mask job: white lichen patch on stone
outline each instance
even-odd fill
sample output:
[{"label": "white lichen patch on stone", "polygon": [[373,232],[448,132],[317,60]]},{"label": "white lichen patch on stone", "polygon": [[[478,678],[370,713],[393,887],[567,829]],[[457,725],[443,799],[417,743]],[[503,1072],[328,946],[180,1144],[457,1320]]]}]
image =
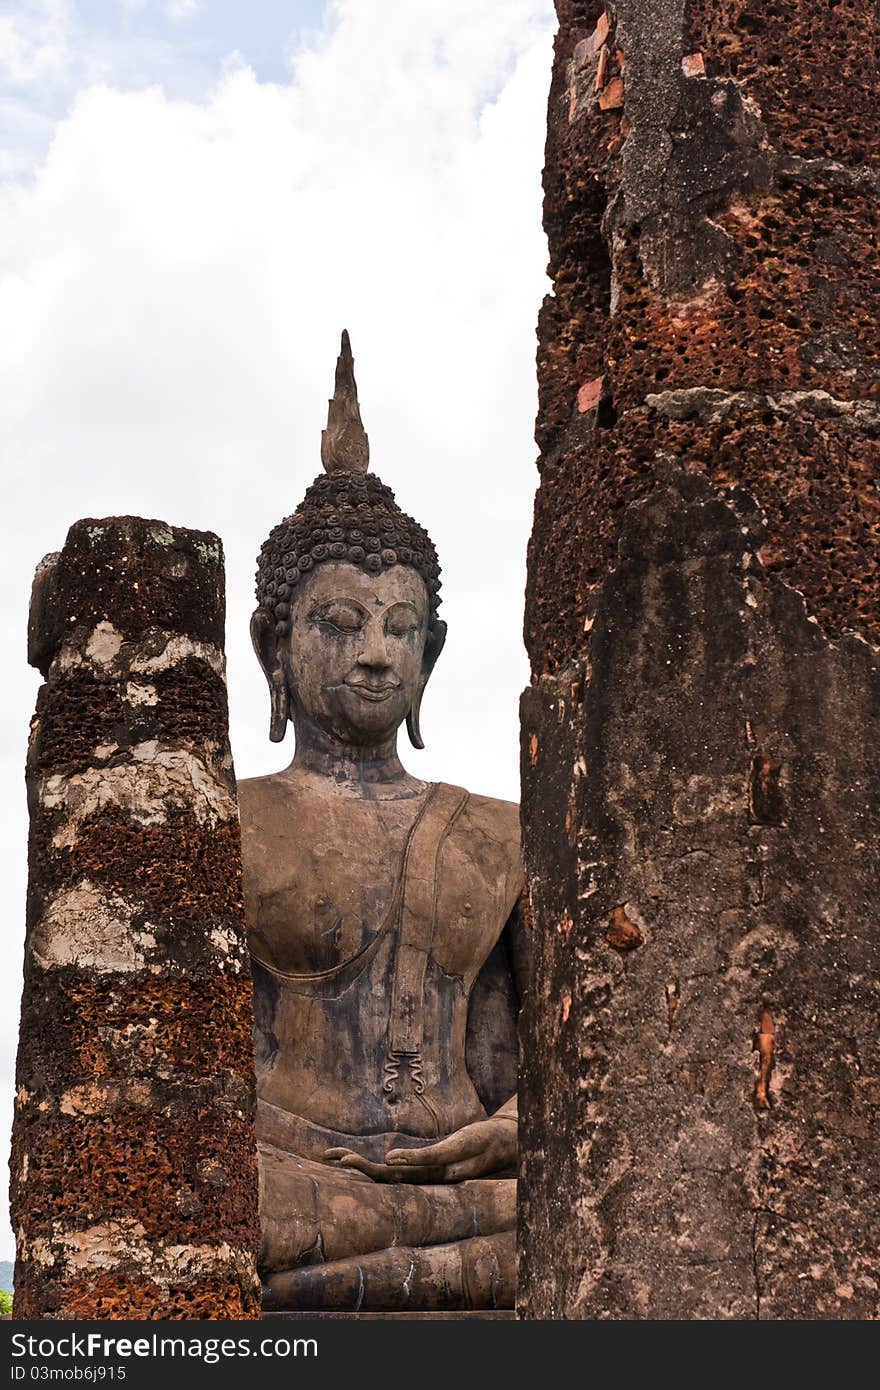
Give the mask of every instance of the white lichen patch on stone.
[{"label": "white lichen patch on stone", "polygon": [[133,682],[129,682],[126,686],[126,701],[133,706],[154,706],[158,704],[158,693],[155,687],[147,684],[140,684]]},{"label": "white lichen patch on stone", "polygon": [[156,741],[150,741],[136,746],[132,751],[133,758],[140,765],[163,770],[169,784],[188,783],[191,793],[190,805],[199,821],[213,824],[238,817],[237,799],[229,792],[226,782],[220,778],[204,759],[187,750],[165,746]]},{"label": "white lichen patch on stone", "polygon": [[237,817],[237,804],[224,779],[192,751],[149,740],[130,749],[130,760],[114,767],[100,767],[69,775],[54,774],[45,779],[39,789],[39,803],[44,810],[65,812],[65,818],[53,836],[52,844],[57,850],[75,845],[84,821],[108,807],[121,809],[140,826],[165,824],[170,810],[190,810],[199,823],[213,825]]},{"label": "white lichen patch on stone", "polygon": [[[177,972],[168,958],[167,944],[160,952],[154,925],[145,919],[143,904],[118,894],[106,893],[86,878],[74,888],[61,891],[47,905],[32,934],[31,951],[35,963],[46,971],[71,966],[109,973],[131,973],[143,970],[154,976]],[[216,924],[204,927],[190,944],[206,954],[218,971],[238,974],[249,968],[244,937],[231,928]],[[132,1043],[155,1034],[157,1020],[150,1020],[150,1025],[129,1025]],[[21,1089],[16,1100],[20,1108],[33,1100],[32,1094]]]},{"label": "white lichen patch on stone", "polygon": [[122,634],[108,621],[102,619],[92,631],[85,646],[85,655],[88,660],[97,666],[108,667],[116,660],[124,641]]},{"label": "white lichen patch on stone", "polygon": [[137,908],[121,896],[104,893],[86,878],[74,888],[62,891],[48,904],[33,932],[31,949],[34,961],[44,970],[72,966],[80,968],[97,967],[107,971],[130,972],[142,969],[146,963],[146,953],[157,944],[149,928],[134,928],[131,920]]},{"label": "white lichen patch on stone", "polygon": [[108,621],[103,621],[87,633],[77,632],[61,644],[50,669],[50,678],[61,676],[89,664],[99,667],[103,674],[115,675],[121,679],[139,675],[148,675],[168,670],[189,659],[205,662],[220,678],[225,680],[225,655],[216,645],[159,629],[152,629],[137,642],[126,642]]},{"label": "white lichen patch on stone", "polygon": [[157,653],[135,655],[130,662],[129,670],[132,675],[149,675],[159,673],[190,659],[203,661],[213,669],[218,676],[225,679],[225,655],[213,644],[204,642],[185,636],[175,634],[169,636],[163,648]]},{"label": "white lichen patch on stone", "polygon": [[227,927],[213,927],[210,933],[210,941],[222,956],[240,955],[242,948],[242,938],[240,934]]},{"label": "white lichen patch on stone", "polygon": [[172,546],[174,543],[174,535],[170,528],[160,525],[149,528],[149,533],[152,539],[158,544],[164,546]]},{"label": "white lichen patch on stone", "polygon": [[250,1280],[254,1275],[254,1257],[252,1251],[221,1242],[214,1244],[169,1244],[149,1240],[142,1224],[132,1217],[99,1223],[82,1229],[66,1228],[59,1223],[54,1224],[51,1235],[28,1239],[26,1232],[19,1232],[19,1257],[35,1265],[46,1267],[64,1265],[71,1274],[119,1270],[136,1266],[140,1276],[164,1288],[205,1275],[224,1273]]},{"label": "white lichen patch on stone", "polygon": [[80,668],[84,663],[83,655],[76,644],[71,642],[62,642],[51,664],[48,678],[53,679],[67,674],[71,671]]},{"label": "white lichen patch on stone", "polygon": [[141,1079],[108,1082],[96,1081],[73,1087],[62,1094],[59,1101],[59,1109],[65,1116],[106,1114],[122,1106],[146,1109],[155,1105],[154,1093],[149,1083]]},{"label": "white lichen patch on stone", "polygon": [[194,548],[204,562],[216,565],[221,564],[222,554],[221,544],[218,538],[211,541],[194,541]]}]

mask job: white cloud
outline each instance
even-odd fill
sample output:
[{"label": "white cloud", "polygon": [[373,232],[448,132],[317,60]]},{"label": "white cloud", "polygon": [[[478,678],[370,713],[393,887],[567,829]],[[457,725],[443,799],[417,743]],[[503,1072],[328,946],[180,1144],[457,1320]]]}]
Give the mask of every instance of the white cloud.
[{"label": "white cloud", "polygon": [[[0,428],[7,484],[8,535],[1,591],[8,699],[0,752],[6,777],[1,811],[10,925],[23,919],[25,813],[21,769],[37,681],[21,655],[32,566],[78,516],[132,512],[220,532],[226,548],[229,597],[228,643],[234,751],[240,775],[270,770],[291,754],[268,745],[262,682],[247,641],[254,557],[269,527],[295,507],[315,473],[340,328],[350,328],[374,468],[433,535],[444,569],[444,610],[451,636],[424,703],[425,752],[404,758],[413,771],[515,798],[517,791],[517,698],[528,676],[521,641],[524,558],[534,490],[534,330],[547,254],[540,227],[540,183],[552,16],[550,0],[339,0],[329,28],[295,62],[290,85],[260,84],[247,67],[231,70],[204,103],[169,100],[159,86],[123,93],[108,85],[83,88],[32,180],[0,191]],[[1,1014],[16,1019],[19,950],[8,946]],[[3,1038],[7,1059],[15,1046],[12,1021]]]},{"label": "white cloud", "polygon": [[24,0],[12,13],[0,15],[0,77],[18,86],[24,86],[55,77],[68,67],[69,59],[69,44],[73,13],[72,0]]}]

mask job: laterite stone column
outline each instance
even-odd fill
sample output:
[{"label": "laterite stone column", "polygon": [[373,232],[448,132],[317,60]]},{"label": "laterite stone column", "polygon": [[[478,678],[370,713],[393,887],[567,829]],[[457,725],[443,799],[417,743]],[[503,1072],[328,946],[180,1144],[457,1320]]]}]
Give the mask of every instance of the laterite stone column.
[{"label": "laterite stone column", "polygon": [[525,1316],[571,1318],[868,1318],[880,1312],[880,1149],[876,1143],[880,1074],[880,787],[878,749],[880,602],[878,163],[877,7],[868,0],[615,0],[557,0],[559,24],[549,108],[544,204],[554,286],[538,325],[540,483],[529,560],[526,625],[533,680],[523,699],[523,833],[537,966],[522,1024],[519,1306]]},{"label": "laterite stone column", "polygon": [[27,773],[30,825],[27,933],[11,1169],[12,1218],[17,1240],[16,1318],[240,1318],[260,1315],[255,1256],[258,1235],[251,988],[244,936],[239,828],[224,675],[224,571],[219,538],[131,517],[75,523],[60,554],[49,556],[36,571],[29,632],[29,659],[45,675],[32,725]]}]

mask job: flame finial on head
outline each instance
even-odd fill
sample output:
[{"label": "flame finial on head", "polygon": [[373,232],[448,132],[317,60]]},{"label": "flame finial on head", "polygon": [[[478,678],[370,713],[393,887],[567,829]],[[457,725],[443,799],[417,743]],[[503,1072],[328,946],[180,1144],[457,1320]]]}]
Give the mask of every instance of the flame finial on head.
[{"label": "flame finial on head", "polygon": [[337,358],[334,396],[329,402],[327,429],[322,432],[321,459],[327,473],[366,474],[369,463],[369,442],[361,420],[350,340],[347,330],[342,331],[340,354]]}]

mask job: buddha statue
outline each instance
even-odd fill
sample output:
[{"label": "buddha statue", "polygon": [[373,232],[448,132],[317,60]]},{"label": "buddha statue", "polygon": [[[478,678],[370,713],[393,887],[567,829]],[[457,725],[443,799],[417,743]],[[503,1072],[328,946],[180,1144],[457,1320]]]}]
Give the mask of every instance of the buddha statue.
[{"label": "buddha statue", "polygon": [[438,617],[440,580],[436,552],[426,532],[400,510],[390,489],[368,471],[369,445],[360,417],[349,338],[344,333],[321,455],[326,472],[311,485],[298,509],[273,530],[261,551],[251,637],[271,692],[270,738],[280,742],[292,722],[296,749],[287,769],[239,783],[246,910],[254,980],[263,1281],[266,1309],[419,1311],[514,1306],[516,1159],[516,1016],[526,971],[518,807],[444,783],[426,783],[403,769],[396,740],[404,722],[413,746],[421,749],[420,709],[427,682],[444,645],[447,625]]}]

